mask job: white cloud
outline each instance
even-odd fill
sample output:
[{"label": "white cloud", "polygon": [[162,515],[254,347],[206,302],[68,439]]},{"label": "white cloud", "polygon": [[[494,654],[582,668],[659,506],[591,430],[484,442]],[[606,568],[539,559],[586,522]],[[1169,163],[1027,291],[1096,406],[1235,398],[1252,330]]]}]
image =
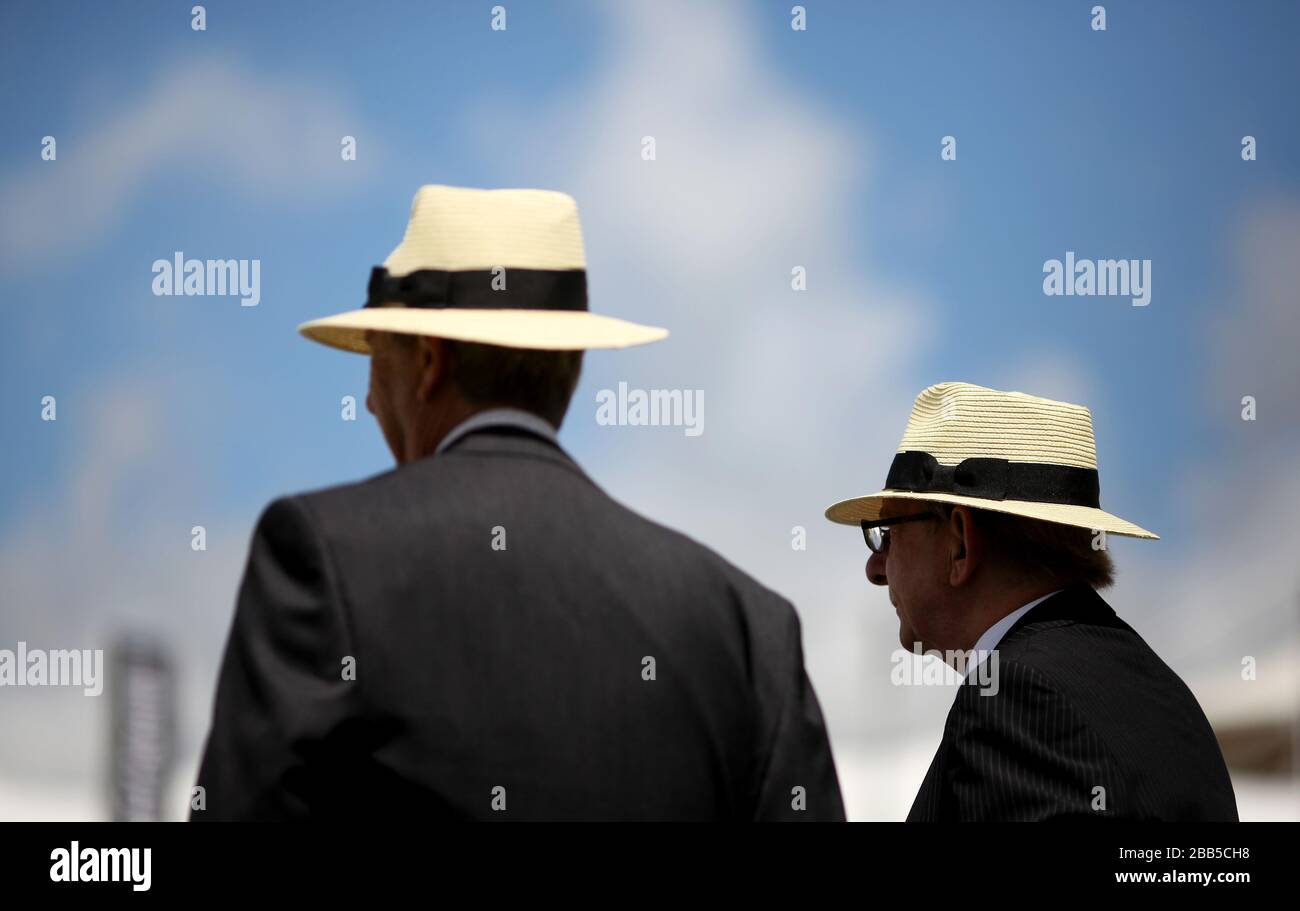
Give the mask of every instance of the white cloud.
[{"label": "white cloud", "polygon": [[[6,610],[0,620],[0,648],[14,649],[19,640],[34,648],[88,648],[109,650],[122,635],[145,633],[165,646],[176,663],[180,720],[179,762],[191,765],[207,721],[218,656],[224,640],[248,543],[249,524],[231,519],[224,509],[215,511],[193,458],[180,453],[168,437],[168,415],[182,405],[148,382],[127,377],[82,398],[84,426],[63,407],[59,422],[69,421],[77,458],[64,484],[31,503],[0,538],[0,578],[4,578]],[[100,696],[87,697],[78,688],[7,688],[3,695],[6,736],[0,742],[0,818],[98,816],[105,812],[104,791],[112,681]],[[64,794],[63,803],[35,797],[30,804],[10,804],[5,796],[30,787],[38,794]],[[207,529],[208,551],[191,551],[190,528],[197,523]]]},{"label": "white cloud", "polygon": [[[1300,652],[1300,573],[1296,559],[1295,509],[1300,502],[1300,447],[1295,390],[1300,387],[1295,352],[1300,345],[1300,323],[1294,287],[1294,264],[1300,256],[1300,205],[1282,198],[1251,206],[1228,236],[1228,252],[1235,256],[1238,297],[1226,302],[1205,328],[1206,368],[1202,390],[1213,444],[1181,474],[1177,488],[1188,526],[1197,532],[1191,545],[1179,553],[1161,553],[1161,542],[1125,557],[1118,586],[1125,614],[1190,685],[1217,724],[1270,714],[1274,723],[1293,725],[1300,714],[1300,691],[1295,686],[1294,656]],[[1296,806],[1271,805],[1263,798],[1249,808],[1252,818],[1282,814],[1295,819]],[[1254,393],[1259,398],[1259,420],[1241,421],[1239,397]],[[1257,659],[1258,681],[1244,681],[1240,674],[1245,655]]]},{"label": "white cloud", "polygon": [[[807,659],[835,737],[843,741],[900,720],[938,730],[951,693],[916,703],[888,684],[888,654],[896,644],[897,620],[883,591],[866,584],[860,531],[828,523],[821,513],[831,501],[879,488],[917,390],[908,374],[923,343],[933,307],[917,290],[884,283],[858,242],[863,218],[888,218],[869,206],[871,139],[863,127],[830,111],[772,67],[744,4],[602,5],[612,16],[604,70],[553,105],[507,112],[495,105],[475,124],[485,149],[515,181],[567,190],[581,205],[594,309],[670,328],[671,338],[653,349],[588,356],[586,379],[568,419],[571,444],[586,467],[618,499],[701,540],[791,599],[803,617]],[[671,428],[594,428],[592,395],[623,380],[645,388],[699,388],[705,393],[705,433],[692,439]],[[791,528],[807,528],[808,550],[791,550]],[[791,268],[807,269],[807,292],[791,290]],[[656,140],[656,161],[640,156],[645,135]],[[524,154],[510,137],[533,136]]]},{"label": "white cloud", "polygon": [[[31,165],[0,176],[0,249],[5,269],[26,266],[69,253],[101,237],[120,221],[146,182],[164,168],[226,179],[235,190],[255,198],[307,197],[375,173],[383,153],[382,139],[316,81],[284,79],[225,60],[198,58],[184,61],[161,73],[145,92],[108,116],[87,114],[86,128],[57,135],[57,161],[34,161]],[[356,162],[342,162],[339,145],[344,135],[357,136],[362,146]]]},{"label": "white cloud", "polygon": [[1252,429],[1259,435],[1292,437],[1300,427],[1300,356],[1300,289],[1294,272],[1300,253],[1300,200],[1277,197],[1250,205],[1233,229],[1231,252],[1238,265],[1237,279],[1222,299],[1203,337],[1214,367],[1209,376],[1208,392],[1224,404],[1224,412],[1234,418],[1239,415],[1241,397],[1252,394],[1257,399],[1258,421]]},{"label": "white cloud", "polygon": [[989,384],[995,388],[1011,391],[1020,391],[1031,395],[1088,406],[1097,401],[1096,396],[1097,391],[1089,380],[1088,373],[1080,363],[1065,351],[1058,349],[1038,352],[1015,364],[1006,370],[997,374]]}]

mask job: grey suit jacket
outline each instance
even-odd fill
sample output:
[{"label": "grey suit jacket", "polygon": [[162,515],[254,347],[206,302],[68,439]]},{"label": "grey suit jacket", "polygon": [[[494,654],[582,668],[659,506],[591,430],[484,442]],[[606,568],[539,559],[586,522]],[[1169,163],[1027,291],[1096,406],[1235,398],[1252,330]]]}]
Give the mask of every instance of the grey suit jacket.
[{"label": "grey suit jacket", "polygon": [[603,819],[839,820],[845,815],[822,715],[803,663],[799,619],[790,604],[702,546],[623,507],[602,492],[559,446],[520,429],[492,427],[471,432],[436,457],[418,460],[364,481],[273,501],[258,521],[227,644],[198,780],[207,804],[192,819],[297,819],[364,816],[470,820]]}]

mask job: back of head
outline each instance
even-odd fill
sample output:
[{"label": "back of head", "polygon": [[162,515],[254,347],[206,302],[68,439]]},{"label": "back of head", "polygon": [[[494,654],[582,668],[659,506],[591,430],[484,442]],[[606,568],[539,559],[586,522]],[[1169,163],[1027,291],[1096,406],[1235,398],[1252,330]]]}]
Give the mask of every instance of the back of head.
[{"label": "back of head", "polygon": [[[990,557],[999,570],[1018,578],[1051,583],[1061,587],[1076,583],[1086,584],[1098,590],[1113,585],[1114,564],[1106,548],[1105,534],[1083,528],[982,509],[971,509],[974,524],[987,539]],[[935,504],[944,519],[950,518],[953,508],[952,504]]]},{"label": "back of head", "polygon": [[[544,350],[507,347],[446,339],[443,343],[448,356],[450,379],[468,403],[485,407],[513,407],[538,415],[558,429],[562,423],[580,377],[584,351],[580,350]],[[394,334],[401,345],[414,346],[418,336],[406,334]]]}]

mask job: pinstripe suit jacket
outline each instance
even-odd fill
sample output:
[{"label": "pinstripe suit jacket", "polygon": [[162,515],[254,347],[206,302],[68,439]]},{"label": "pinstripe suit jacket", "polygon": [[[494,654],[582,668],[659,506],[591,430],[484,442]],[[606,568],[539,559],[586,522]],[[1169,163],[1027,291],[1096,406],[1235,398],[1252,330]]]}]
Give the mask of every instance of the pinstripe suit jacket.
[{"label": "pinstripe suit jacket", "polygon": [[908,815],[908,821],[1041,820],[1056,818],[1237,821],[1235,798],[1223,758],[1208,721],[1188,687],[1090,586],[1075,586],[1048,598],[1017,621],[998,645],[997,694],[985,695],[974,674],[961,686],[947,719],[943,739]]}]

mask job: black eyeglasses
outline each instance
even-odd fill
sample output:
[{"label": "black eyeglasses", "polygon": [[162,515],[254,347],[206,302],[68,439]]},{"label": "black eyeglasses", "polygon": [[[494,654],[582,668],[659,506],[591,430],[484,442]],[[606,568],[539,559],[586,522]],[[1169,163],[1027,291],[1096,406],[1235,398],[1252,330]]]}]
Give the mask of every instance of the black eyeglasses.
[{"label": "black eyeglasses", "polygon": [[861,525],[868,548],[874,553],[883,553],[887,551],[889,546],[889,533],[892,526],[900,524],[934,518],[938,518],[938,514],[934,512],[924,512],[886,519],[868,520],[861,520]]}]

